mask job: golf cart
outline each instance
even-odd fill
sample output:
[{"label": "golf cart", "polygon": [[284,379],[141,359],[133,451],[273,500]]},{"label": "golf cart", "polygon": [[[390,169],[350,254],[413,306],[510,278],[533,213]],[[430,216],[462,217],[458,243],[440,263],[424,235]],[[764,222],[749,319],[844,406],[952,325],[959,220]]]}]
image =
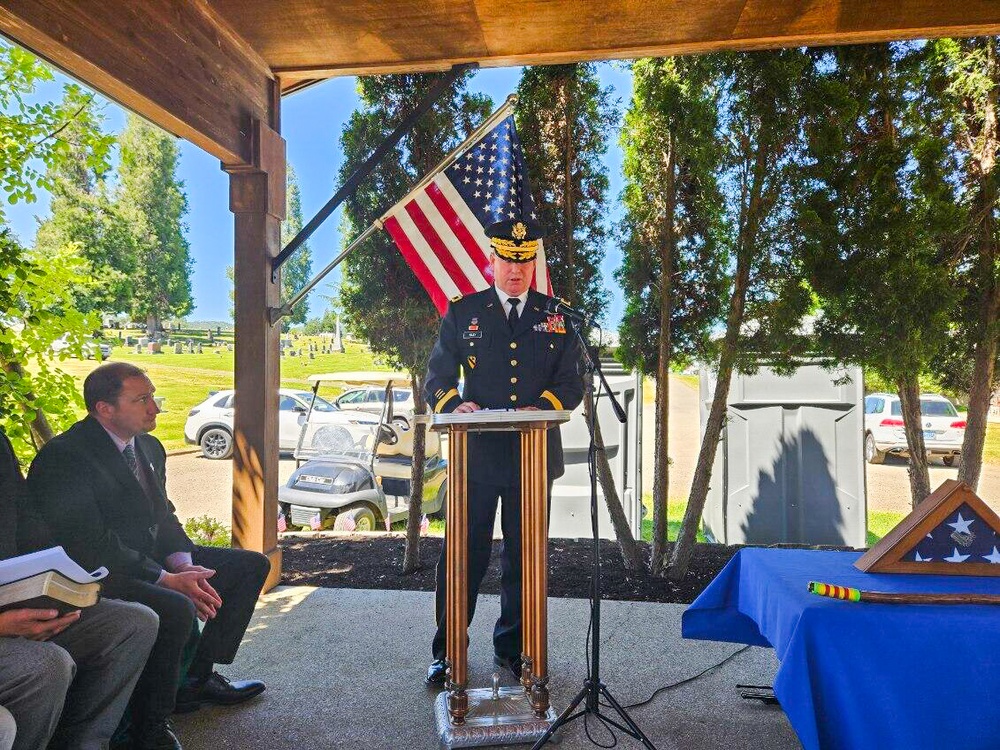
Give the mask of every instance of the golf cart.
[{"label": "golf cart", "polygon": [[[314,400],[322,383],[341,385],[376,384],[386,389],[382,411],[376,423],[333,424],[312,419],[312,409],[306,412],[295,453],[297,468],[278,492],[279,508],[287,525],[318,529],[370,531],[388,527],[393,522],[407,518],[409,511],[414,421],[393,413],[392,385],[409,379],[405,373],[364,372],[309,375]],[[439,434],[428,430],[426,434],[422,512],[431,515],[443,514],[445,506],[447,462],[442,456]]]}]

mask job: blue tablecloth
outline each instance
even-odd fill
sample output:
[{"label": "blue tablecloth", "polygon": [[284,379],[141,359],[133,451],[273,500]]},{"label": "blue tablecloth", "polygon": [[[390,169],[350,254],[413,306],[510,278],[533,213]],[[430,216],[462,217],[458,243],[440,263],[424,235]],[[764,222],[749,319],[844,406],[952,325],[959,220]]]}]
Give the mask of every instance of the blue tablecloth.
[{"label": "blue tablecloth", "polygon": [[996,750],[1000,747],[1000,605],[917,605],[854,603],[823,598],[807,592],[807,582],[813,580],[874,591],[899,592],[975,592],[1000,594],[1000,578],[917,575],[865,574],[852,565],[861,554],[848,552],[746,548],[739,552],[682,616],[683,637],[773,646],[780,663],[773,689],[805,749]]}]

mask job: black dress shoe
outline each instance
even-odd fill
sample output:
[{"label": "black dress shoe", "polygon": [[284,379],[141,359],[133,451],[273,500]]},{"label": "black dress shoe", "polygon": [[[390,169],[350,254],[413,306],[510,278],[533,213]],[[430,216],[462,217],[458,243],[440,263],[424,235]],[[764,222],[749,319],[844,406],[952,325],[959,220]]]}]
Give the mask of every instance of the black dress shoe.
[{"label": "black dress shoe", "polygon": [[170,722],[166,719],[157,722],[153,722],[143,725],[137,733],[134,745],[134,750],[183,750],[182,746],[174,732]]},{"label": "black dress shoe", "polygon": [[502,669],[510,672],[515,678],[519,680],[521,676],[522,659],[519,657],[510,658],[494,655],[494,665]]},{"label": "black dress shoe", "polygon": [[443,686],[447,677],[448,666],[446,660],[436,660],[428,667],[425,683],[430,686]]},{"label": "black dress shoe", "polygon": [[178,692],[175,713],[183,713],[195,710],[204,704],[221,705],[234,705],[255,697],[265,690],[264,683],[256,680],[232,681],[214,671],[209,677],[201,681],[189,680]]}]

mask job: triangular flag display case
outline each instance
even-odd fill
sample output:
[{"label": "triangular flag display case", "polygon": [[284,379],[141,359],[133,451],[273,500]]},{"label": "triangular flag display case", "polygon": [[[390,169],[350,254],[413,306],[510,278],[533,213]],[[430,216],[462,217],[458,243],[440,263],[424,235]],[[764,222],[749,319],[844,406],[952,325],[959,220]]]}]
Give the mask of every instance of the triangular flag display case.
[{"label": "triangular flag display case", "polygon": [[949,479],[942,484],[882,539],[857,560],[856,567],[865,572],[994,576],[1000,576],[1000,518],[966,483]]}]

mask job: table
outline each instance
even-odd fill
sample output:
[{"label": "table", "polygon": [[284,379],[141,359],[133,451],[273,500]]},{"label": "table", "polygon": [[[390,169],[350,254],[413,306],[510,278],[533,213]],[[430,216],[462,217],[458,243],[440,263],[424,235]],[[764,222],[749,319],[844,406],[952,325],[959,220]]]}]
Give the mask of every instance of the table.
[{"label": "table", "polygon": [[682,616],[683,637],[772,646],[780,663],[774,682],[774,691],[805,750],[841,748],[919,750],[995,750],[1000,747],[1000,605],[922,605],[855,603],[822,598],[806,591],[810,580],[888,592],[976,592],[1000,594],[1000,578],[863,573],[852,566],[860,552],[747,548],[740,550]]}]

